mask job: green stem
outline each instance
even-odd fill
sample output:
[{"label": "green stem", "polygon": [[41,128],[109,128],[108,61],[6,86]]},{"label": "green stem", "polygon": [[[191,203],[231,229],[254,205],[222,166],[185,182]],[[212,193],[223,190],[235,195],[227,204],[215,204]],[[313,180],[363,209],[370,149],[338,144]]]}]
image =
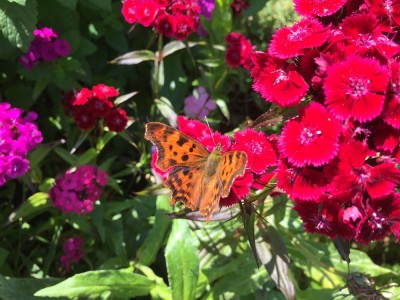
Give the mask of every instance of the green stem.
[{"label": "green stem", "polygon": [[160,69],[160,65],[161,63],[163,58],[162,55],[163,44],[162,35],[159,35],[158,42],[158,55],[156,64],[155,77],[154,92],[154,96],[155,98],[159,98],[159,90],[160,88],[159,83]]}]

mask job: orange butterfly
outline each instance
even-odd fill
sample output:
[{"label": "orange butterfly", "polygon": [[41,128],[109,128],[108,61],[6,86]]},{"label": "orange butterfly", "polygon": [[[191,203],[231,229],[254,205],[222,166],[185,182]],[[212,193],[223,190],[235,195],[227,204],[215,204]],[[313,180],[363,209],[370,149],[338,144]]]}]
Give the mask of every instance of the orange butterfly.
[{"label": "orange butterfly", "polygon": [[157,150],[157,155],[156,166],[162,171],[170,171],[164,183],[165,186],[171,189],[171,206],[177,202],[183,202],[188,209],[195,210],[200,209],[200,215],[205,217],[208,223],[211,216],[219,207],[219,201],[221,197],[227,197],[235,178],[244,174],[247,161],[247,154],[242,151],[229,151],[222,154],[222,149],[221,145],[217,145],[211,153],[200,143],[192,138],[173,128],[164,124],[156,122],[146,123],[145,138],[153,143]]}]

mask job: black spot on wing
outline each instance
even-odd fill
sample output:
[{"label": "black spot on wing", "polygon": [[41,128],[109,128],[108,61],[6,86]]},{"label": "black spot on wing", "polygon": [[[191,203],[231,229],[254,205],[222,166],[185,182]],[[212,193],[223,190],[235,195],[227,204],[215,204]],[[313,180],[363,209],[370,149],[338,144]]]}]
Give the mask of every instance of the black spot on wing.
[{"label": "black spot on wing", "polygon": [[182,147],[184,144],[188,142],[186,139],[181,136],[178,140],[177,143],[178,145]]},{"label": "black spot on wing", "polygon": [[181,161],[186,161],[190,158],[189,157],[187,154],[183,154],[185,155],[182,155],[181,159],[183,160]]}]

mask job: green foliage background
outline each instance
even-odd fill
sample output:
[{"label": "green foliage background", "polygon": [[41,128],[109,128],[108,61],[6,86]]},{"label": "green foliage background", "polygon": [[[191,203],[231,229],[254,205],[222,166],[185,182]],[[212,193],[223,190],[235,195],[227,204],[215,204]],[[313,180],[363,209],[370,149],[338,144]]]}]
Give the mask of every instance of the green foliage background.
[{"label": "green foliage background", "polygon": [[[291,203],[284,196],[272,198],[261,194],[258,208],[235,206],[221,211],[222,218],[230,220],[207,224],[170,217],[166,214],[180,209],[169,206],[169,196],[152,182],[150,163],[150,145],[144,138],[144,124],[150,120],[169,121],[182,112],[183,100],[197,85],[206,87],[219,107],[210,117],[210,124],[224,132],[233,130],[266,111],[270,106],[251,90],[251,81],[247,70],[227,68],[224,58],[224,36],[231,31],[243,32],[260,51],[266,49],[273,30],[296,20],[290,1],[254,0],[241,18],[232,16],[229,0],[217,0],[211,22],[203,20],[203,26],[210,34],[203,38],[192,35],[189,43],[185,44],[158,38],[151,29],[126,24],[121,15],[121,2],[109,0],[1,0],[0,5],[0,99],[23,109],[39,113],[38,124],[44,136],[44,143],[30,154],[31,169],[27,175],[0,188],[0,299],[75,299],[80,298],[125,299],[140,297],[156,299],[323,299],[335,296],[351,299],[345,286],[348,274],[355,271],[368,274],[381,286],[399,278],[398,248],[388,241],[367,247],[352,246],[349,265],[342,260],[331,240],[320,236],[306,234],[297,216],[291,209]],[[121,104],[131,118],[131,126],[121,134],[96,131],[82,133],[65,113],[61,103],[62,92],[92,86],[98,82],[117,87],[121,95],[134,93]],[[52,207],[47,194],[56,178],[69,168],[93,163],[107,171],[111,179],[94,211],[87,215],[65,214]],[[30,71],[24,70],[17,58],[27,51],[34,29],[40,26],[52,27],[71,44],[71,56],[42,64]],[[65,273],[59,263],[63,242],[71,236],[83,236],[85,258],[73,267],[71,273]],[[385,289],[385,295],[392,299],[400,298],[397,286]],[[156,59],[161,52],[164,58],[159,64]]]}]

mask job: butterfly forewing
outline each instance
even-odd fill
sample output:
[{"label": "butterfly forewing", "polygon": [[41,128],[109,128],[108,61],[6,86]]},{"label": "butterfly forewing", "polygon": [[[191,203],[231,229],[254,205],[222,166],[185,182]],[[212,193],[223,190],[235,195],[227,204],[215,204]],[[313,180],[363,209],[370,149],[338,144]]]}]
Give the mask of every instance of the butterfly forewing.
[{"label": "butterfly forewing", "polygon": [[161,171],[166,171],[175,166],[193,166],[205,161],[210,153],[206,150],[204,146],[199,143],[188,136],[171,127],[161,123],[155,122],[151,122],[146,124],[145,138],[151,141],[155,146],[157,150],[157,156],[156,165]]},{"label": "butterfly forewing", "polygon": [[246,165],[247,161],[247,154],[242,151],[231,151],[223,153],[221,160],[218,170],[218,176],[220,180],[221,184],[221,196],[226,197],[228,196],[232,185],[236,177],[244,175]]}]

